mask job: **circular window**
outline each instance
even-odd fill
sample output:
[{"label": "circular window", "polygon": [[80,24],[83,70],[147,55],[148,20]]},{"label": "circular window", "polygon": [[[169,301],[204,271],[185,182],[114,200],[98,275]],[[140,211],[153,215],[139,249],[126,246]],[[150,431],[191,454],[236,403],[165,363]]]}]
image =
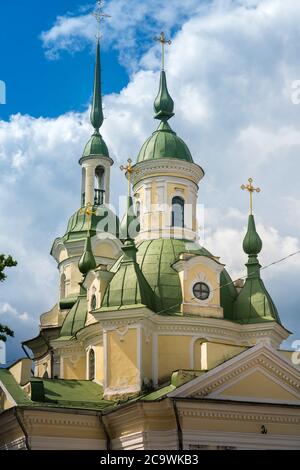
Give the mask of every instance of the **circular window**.
[{"label": "circular window", "polygon": [[196,298],[200,300],[207,300],[210,294],[210,290],[207,284],[206,284],[202,282],[197,282],[193,287],[193,293],[195,297]]},{"label": "circular window", "polygon": [[97,303],[96,295],[94,293],[91,298],[91,308],[92,310],[96,309]]}]

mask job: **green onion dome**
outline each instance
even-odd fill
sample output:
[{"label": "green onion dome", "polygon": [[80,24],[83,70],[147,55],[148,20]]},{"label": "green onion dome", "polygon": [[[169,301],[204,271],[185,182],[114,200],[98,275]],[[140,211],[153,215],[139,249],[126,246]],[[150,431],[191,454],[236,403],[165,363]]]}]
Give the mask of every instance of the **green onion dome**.
[{"label": "green onion dome", "polygon": [[157,129],[147,140],[143,145],[138,155],[137,160],[138,163],[143,161],[157,159],[168,158],[172,158],[186,161],[193,162],[192,156],[186,144],[171,128],[167,121],[174,115],[174,103],[168,91],[165,72],[161,70],[159,91],[154,103],[155,118],[161,121]]}]

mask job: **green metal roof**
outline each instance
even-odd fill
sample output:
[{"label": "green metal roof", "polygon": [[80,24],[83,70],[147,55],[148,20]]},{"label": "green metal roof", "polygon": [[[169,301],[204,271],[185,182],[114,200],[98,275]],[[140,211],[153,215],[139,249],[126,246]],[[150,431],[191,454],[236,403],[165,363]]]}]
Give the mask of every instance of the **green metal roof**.
[{"label": "green metal roof", "polygon": [[124,307],[137,307],[146,306],[153,310],[155,309],[153,292],[141,271],[139,266],[136,261],[136,254],[137,250],[133,241],[134,240],[127,239],[122,249],[124,254],[115,274],[109,284],[104,296],[100,311],[103,311],[111,308],[116,309]]},{"label": "green metal roof", "polygon": [[193,162],[192,156],[187,146],[183,140],[177,136],[175,132],[171,128],[167,121],[174,115],[174,103],[169,93],[167,86],[166,75],[164,71],[161,70],[159,91],[154,103],[155,119],[162,120],[158,128],[147,140],[143,145],[138,155],[137,160],[138,163],[143,161],[157,159],[168,158],[172,158],[186,161]]},{"label": "green metal roof", "polygon": [[119,218],[108,206],[103,205],[101,206],[93,206],[91,215],[87,215],[85,210],[82,208],[78,209],[70,218],[68,223],[66,232],[63,238],[63,241],[86,239],[88,231],[92,237],[97,233],[102,233],[106,232],[116,236],[118,239],[119,233]]},{"label": "green metal roof", "polygon": [[100,133],[94,133],[89,140],[86,145],[83,152],[82,157],[86,157],[95,156],[93,155],[108,157],[109,159],[109,152],[105,142],[104,141]]},{"label": "green metal roof", "polygon": [[233,320],[242,323],[254,323],[270,321],[275,321],[281,324],[278,312],[275,305],[266,288],[260,276],[260,266],[257,255],[262,249],[262,242],[256,230],[255,221],[253,215],[249,215],[247,232],[244,239],[243,246],[245,253],[248,254],[247,271],[247,278],[243,287],[234,305],[234,313]]},{"label": "green metal roof", "polygon": [[[137,262],[144,277],[148,283],[154,295],[155,311],[161,314],[173,314],[177,313],[182,302],[181,286],[178,272],[173,269],[172,265],[178,260],[181,253],[192,253],[197,255],[212,256],[207,250],[196,243],[190,241],[178,239],[161,239],[144,241],[138,245]],[[221,290],[221,305],[223,306],[225,318],[231,320],[233,315],[233,302],[237,295],[234,285],[227,285],[231,280],[227,272],[223,271],[221,274],[221,285],[225,285]],[[123,257],[121,257],[112,268],[112,272],[117,272]]]},{"label": "green metal roof", "polygon": [[59,339],[69,339],[75,335],[79,330],[85,326],[86,319],[87,315],[87,296],[86,291],[82,285],[80,287],[80,293],[78,297],[76,302],[71,309],[67,314],[64,320],[60,333]]},{"label": "green metal roof", "polygon": [[89,231],[85,243],[84,251],[80,259],[78,264],[79,270],[83,275],[85,275],[91,270],[95,269],[96,267],[96,263],[92,249],[90,235]]},{"label": "green metal roof", "polygon": [[147,140],[142,147],[138,155],[137,161],[138,163],[143,161],[148,160],[167,158],[172,158],[186,161],[193,162],[192,156],[186,144],[171,128],[167,122],[162,122],[154,133]]},{"label": "green metal roof", "polygon": [[3,384],[6,389],[16,403],[21,405],[25,404],[30,404],[30,399],[28,396],[21,387],[16,381],[12,374],[6,369],[1,369],[0,367],[0,380]]}]

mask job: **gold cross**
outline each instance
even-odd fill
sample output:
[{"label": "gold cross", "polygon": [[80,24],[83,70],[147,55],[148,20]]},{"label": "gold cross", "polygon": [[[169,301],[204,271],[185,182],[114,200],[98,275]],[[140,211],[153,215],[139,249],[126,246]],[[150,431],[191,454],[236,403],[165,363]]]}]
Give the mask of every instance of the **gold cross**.
[{"label": "gold cross", "polygon": [[96,211],[91,210],[93,209],[92,203],[91,205],[90,201],[88,204],[87,202],[87,205],[80,210],[80,214],[85,214],[87,217],[88,218],[92,216],[92,215],[96,215]]},{"label": "gold cross", "polygon": [[128,184],[128,196],[132,195],[131,194],[131,178],[134,171],[135,171],[132,165],[132,161],[129,157],[127,161],[128,163],[128,164],[124,166],[125,165],[121,165],[120,168],[121,171],[125,171],[126,174],[127,172]]},{"label": "gold cross", "polygon": [[260,188],[256,188],[252,185],[253,181],[252,177],[248,179],[248,184],[246,185],[241,185],[241,189],[243,190],[247,190],[249,192],[250,198],[250,213],[252,216],[253,210],[253,193],[255,192],[259,193],[261,190]]},{"label": "gold cross", "polygon": [[166,40],[164,32],[161,32],[159,37],[155,37],[154,40],[160,42],[162,47],[162,70],[164,70],[165,58],[165,45],[167,44],[169,45],[173,42],[170,40]]},{"label": "gold cross", "polygon": [[98,28],[97,37],[98,41],[100,38],[100,27],[101,21],[105,19],[106,18],[110,18],[111,16],[107,14],[102,12],[102,10],[104,6],[104,0],[99,0],[97,3],[96,9],[95,10],[92,14],[95,18],[98,24]]}]

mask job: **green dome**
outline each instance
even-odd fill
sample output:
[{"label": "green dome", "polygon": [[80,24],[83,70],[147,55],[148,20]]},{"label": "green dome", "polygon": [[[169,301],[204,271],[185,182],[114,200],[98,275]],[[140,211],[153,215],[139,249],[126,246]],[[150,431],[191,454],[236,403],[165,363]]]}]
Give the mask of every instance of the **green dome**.
[{"label": "green dome", "polygon": [[86,145],[84,149],[82,157],[87,157],[95,155],[101,155],[109,158],[109,154],[107,146],[102,137],[100,133],[94,133]]},{"label": "green dome", "polygon": [[138,156],[137,161],[138,162],[149,160],[167,158],[172,158],[186,161],[193,162],[192,156],[185,142],[172,130],[167,122],[161,122],[158,128],[144,144],[141,149]]},{"label": "green dome", "polygon": [[262,241],[258,233],[257,234],[255,223],[254,216],[251,214],[248,219],[248,228],[243,243],[243,249],[246,254],[251,255],[257,255],[262,249]]},{"label": "green dome", "polygon": [[85,326],[87,315],[87,294],[85,289],[81,285],[80,289],[80,293],[77,300],[73,306],[67,314],[65,318],[60,332],[59,339],[63,338],[67,339],[72,337],[81,329]]},{"label": "green dome", "polygon": [[257,255],[262,250],[262,241],[256,230],[254,216],[251,214],[248,219],[248,227],[246,235],[243,242],[243,248],[248,257],[248,262],[246,263],[247,271],[247,277],[244,285],[234,305],[234,320],[241,323],[256,323],[270,321],[275,321],[280,324],[280,318],[276,307],[263,282],[260,276],[260,266]]},{"label": "green dome", "polygon": [[88,216],[82,208],[78,210],[70,217],[66,232],[63,238],[64,241],[80,239],[85,239],[90,231],[91,236],[94,236],[98,230],[98,232],[106,232],[119,237],[119,219],[114,212],[104,205],[100,206],[93,206],[92,210],[93,214]]},{"label": "green dome", "polygon": [[[207,256],[212,256],[206,249],[193,242],[179,239],[157,239],[144,241],[138,245],[137,260],[142,273],[154,293],[155,311],[162,314],[170,314],[178,313],[181,302],[182,304],[181,286],[178,272],[172,268],[172,264],[179,259],[180,253],[187,252]],[[232,318],[233,303],[237,295],[235,287],[234,288],[233,284],[224,286],[221,290],[221,304],[224,310],[224,317],[231,320]],[[231,280],[227,272],[223,271],[221,274],[221,285],[228,284]],[[117,271],[122,260],[122,256],[115,264],[112,269],[113,273]]]}]

